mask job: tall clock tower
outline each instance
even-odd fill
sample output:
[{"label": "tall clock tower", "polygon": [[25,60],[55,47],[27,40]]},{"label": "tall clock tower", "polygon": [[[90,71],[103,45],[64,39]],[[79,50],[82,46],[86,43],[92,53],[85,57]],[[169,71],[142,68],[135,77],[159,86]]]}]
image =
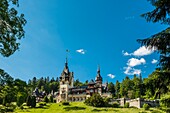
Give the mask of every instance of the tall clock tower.
[{"label": "tall clock tower", "polygon": [[67,101],[68,101],[69,88],[72,88],[73,86],[74,79],[73,72],[71,72],[69,71],[67,57],[66,60],[65,65],[60,77],[60,82],[59,91],[59,95],[58,102]]}]

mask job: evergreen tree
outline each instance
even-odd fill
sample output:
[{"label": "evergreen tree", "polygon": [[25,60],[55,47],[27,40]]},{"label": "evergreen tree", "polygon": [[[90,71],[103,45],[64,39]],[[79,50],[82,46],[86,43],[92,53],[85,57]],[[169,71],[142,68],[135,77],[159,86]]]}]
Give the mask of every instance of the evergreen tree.
[{"label": "evergreen tree", "polygon": [[52,94],[50,97],[50,102],[53,103],[54,101]]},{"label": "evergreen tree", "polygon": [[115,85],[116,97],[119,98],[120,90],[120,84],[118,80],[117,80]]},{"label": "evergreen tree", "polygon": [[113,83],[111,81],[108,85],[108,90],[114,97],[115,93],[115,87]]},{"label": "evergreen tree", "polygon": [[13,7],[18,7],[19,5],[19,0],[1,0],[0,5],[0,38],[1,41],[0,42],[1,47],[0,50],[1,55],[5,56],[3,57],[8,57],[14,53],[15,51],[19,49],[19,44],[20,46],[19,40],[24,37],[25,32],[24,31],[23,27],[25,26],[26,22],[26,20],[24,18],[24,14],[19,15],[17,10]]},{"label": "evergreen tree", "polygon": [[34,96],[32,96],[31,101],[31,107],[35,108],[36,106],[36,97]]},{"label": "evergreen tree", "polygon": [[49,101],[48,97],[46,95],[44,98],[44,102],[48,103]]},{"label": "evergreen tree", "polygon": [[27,106],[31,106],[32,101],[31,98],[30,94],[27,98],[26,102]]},{"label": "evergreen tree", "polygon": [[155,9],[151,11],[144,14],[142,14],[142,18],[143,17],[148,21],[146,22],[151,22],[155,23],[157,22],[159,23],[168,25],[168,28],[156,34],[151,36],[151,37],[144,39],[139,39],[138,42],[139,42],[143,45],[148,46],[146,47],[153,48],[153,47],[160,53],[160,57],[159,64],[161,68],[161,69],[165,69],[170,70],[170,26],[169,28],[170,22],[170,0],[148,0],[155,8]]},{"label": "evergreen tree", "polygon": [[17,98],[17,106],[19,107],[25,102],[24,98],[24,94],[20,93],[18,93]]}]

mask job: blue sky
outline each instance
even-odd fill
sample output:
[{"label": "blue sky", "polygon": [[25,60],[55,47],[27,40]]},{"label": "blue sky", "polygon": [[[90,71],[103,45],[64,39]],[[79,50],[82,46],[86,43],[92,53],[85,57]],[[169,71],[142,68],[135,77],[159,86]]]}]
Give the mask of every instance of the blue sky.
[{"label": "blue sky", "polygon": [[25,38],[21,40],[20,50],[16,52],[8,58],[3,58],[1,55],[0,67],[7,71],[9,74],[15,78],[20,78],[24,80],[32,79],[35,75],[37,78],[50,76],[51,77],[59,77],[63,69],[66,56],[66,49],[70,50],[68,55],[70,71],[73,71],[75,79],[78,79],[83,82],[86,80],[94,79],[96,75],[97,66],[100,65],[102,78],[103,77],[104,81],[114,82],[117,80],[121,81],[126,76],[132,78],[134,73],[138,74],[141,73],[143,77],[147,77],[156,67],[156,61],[159,57],[156,53],[143,47],[140,48],[140,44],[136,40],[140,38],[146,38],[166,28],[167,27],[159,24],[147,23],[144,18],[140,17],[141,14],[153,9],[150,3],[145,0],[140,1],[138,0],[122,0],[124,1],[116,0],[20,0],[19,12],[24,13],[27,20],[27,24],[25,28],[26,33]]}]

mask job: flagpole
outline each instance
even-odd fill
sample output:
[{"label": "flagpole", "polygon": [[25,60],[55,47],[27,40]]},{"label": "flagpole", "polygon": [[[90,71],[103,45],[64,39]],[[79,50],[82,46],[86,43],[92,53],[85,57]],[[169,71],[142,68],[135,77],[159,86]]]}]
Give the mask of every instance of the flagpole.
[{"label": "flagpole", "polygon": [[68,55],[69,51],[70,50],[66,49],[66,64],[68,61]]}]

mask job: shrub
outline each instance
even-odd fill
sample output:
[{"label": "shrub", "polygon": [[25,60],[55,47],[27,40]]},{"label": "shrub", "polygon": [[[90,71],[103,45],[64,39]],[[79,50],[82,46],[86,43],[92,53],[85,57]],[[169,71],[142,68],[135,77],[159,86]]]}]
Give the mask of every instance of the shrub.
[{"label": "shrub", "polygon": [[105,105],[103,106],[107,107],[111,107],[112,106],[108,103],[111,102],[111,98],[104,98],[104,103]]},{"label": "shrub", "polygon": [[34,96],[32,96],[31,101],[31,107],[35,108],[36,106],[36,97]]},{"label": "shrub", "polygon": [[120,107],[119,103],[115,102],[111,105],[113,106],[111,107],[118,108]]},{"label": "shrub", "polygon": [[167,95],[163,95],[160,100],[161,105],[165,107],[170,107],[170,94],[165,94]]},{"label": "shrub", "polygon": [[56,99],[54,99],[53,102],[56,103]]},{"label": "shrub", "polygon": [[150,106],[149,105],[145,103],[143,106],[144,110],[149,110],[150,108]]},{"label": "shrub", "polygon": [[129,102],[127,102],[126,104],[125,102],[124,108],[129,108]]},{"label": "shrub", "polygon": [[5,107],[7,103],[7,97],[6,95],[3,99],[2,105],[3,104]]},{"label": "shrub", "polygon": [[100,95],[101,94],[96,94],[98,93],[92,95],[92,96],[85,100],[85,104],[90,106],[99,107],[105,107],[106,104],[105,103],[103,99]]},{"label": "shrub", "polygon": [[46,106],[46,102],[40,102],[39,105],[40,109],[41,108],[45,106]]},{"label": "shrub", "polygon": [[24,108],[22,104],[19,108],[23,110]]},{"label": "shrub", "polygon": [[53,103],[54,101],[52,94],[50,97],[50,102]]},{"label": "shrub", "polygon": [[69,102],[62,102],[62,105],[69,105]]},{"label": "shrub", "polygon": [[17,97],[17,106],[20,107],[24,102],[24,96],[22,94],[18,94]]},{"label": "shrub", "polygon": [[27,106],[27,104],[25,103],[23,103],[22,106]]},{"label": "shrub", "polygon": [[30,94],[27,98],[26,103],[27,106],[31,106],[31,98]]},{"label": "shrub", "polygon": [[46,95],[44,98],[44,102],[48,103],[49,101],[48,97]]}]

